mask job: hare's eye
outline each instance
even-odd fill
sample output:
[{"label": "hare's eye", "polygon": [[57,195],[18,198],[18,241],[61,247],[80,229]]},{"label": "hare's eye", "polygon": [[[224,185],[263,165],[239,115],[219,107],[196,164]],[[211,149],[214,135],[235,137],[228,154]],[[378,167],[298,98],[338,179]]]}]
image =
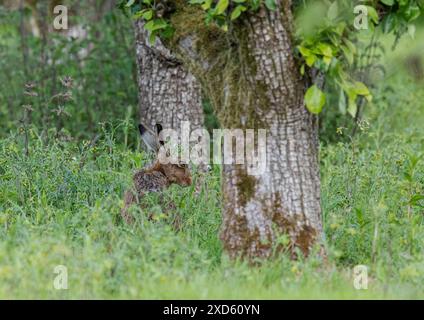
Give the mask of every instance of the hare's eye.
[{"label": "hare's eye", "polygon": [[181,168],[185,168],[183,169],[187,168],[187,164],[179,164],[180,169]]}]

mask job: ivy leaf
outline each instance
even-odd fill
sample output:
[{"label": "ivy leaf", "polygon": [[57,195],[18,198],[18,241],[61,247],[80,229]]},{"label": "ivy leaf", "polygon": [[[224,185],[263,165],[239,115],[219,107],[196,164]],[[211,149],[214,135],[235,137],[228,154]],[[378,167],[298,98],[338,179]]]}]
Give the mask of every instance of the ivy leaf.
[{"label": "ivy leaf", "polygon": [[252,6],[253,11],[255,11],[259,9],[260,4],[260,0],[252,0],[251,6]]},{"label": "ivy leaf", "polygon": [[219,15],[225,12],[228,7],[229,3],[229,0],[219,0],[218,4],[216,6],[215,11],[216,9],[216,14]]},{"label": "ivy leaf", "polygon": [[165,30],[170,27],[166,21],[162,19],[153,19],[155,20],[151,20],[144,25],[144,28],[149,31],[150,31],[150,42],[153,44],[155,40],[156,34],[158,31],[159,30]]},{"label": "ivy leaf", "polygon": [[236,19],[240,16],[242,12],[246,11],[247,8],[246,7],[242,5],[239,5],[232,11],[231,16],[231,20],[235,20]]},{"label": "ivy leaf", "polygon": [[311,55],[306,57],[305,59],[306,63],[309,66],[307,67],[312,67],[315,63],[317,60],[317,56],[316,56],[312,54]]},{"label": "ivy leaf", "polygon": [[355,84],[355,90],[356,94],[364,96],[370,95],[370,91],[369,90],[365,84],[359,81],[356,81]]},{"label": "ivy leaf", "polygon": [[312,54],[311,50],[307,48],[302,46],[300,46],[296,47],[300,50],[299,51],[302,55],[304,57],[310,56]]},{"label": "ivy leaf", "polygon": [[329,45],[325,43],[319,43],[318,47],[317,47],[320,53],[325,56],[331,58],[333,57],[333,51],[330,45]]},{"label": "ivy leaf", "polygon": [[421,12],[420,8],[416,5],[408,5],[404,11],[403,15],[408,22],[410,22],[414,20],[419,17]]},{"label": "ivy leaf", "polygon": [[356,117],[357,109],[356,99],[351,99],[349,96],[348,110],[347,110],[350,115],[354,118]]},{"label": "ivy leaf", "polygon": [[155,21],[154,23],[154,20],[150,20],[152,21],[147,22],[144,26],[145,29],[149,31],[153,31]]},{"label": "ivy leaf", "polygon": [[310,67],[312,67],[316,61],[317,60],[317,56],[314,54],[313,54],[311,50],[307,48],[302,46],[297,46],[298,49],[301,54],[305,59],[306,64]]},{"label": "ivy leaf", "polygon": [[202,9],[206,11],[207,10],[209,10],[212,4],[212,0],[208,0],[204,1],[204,2],[201,7],[202,7]]},{"label": "ivy leaf", "polygon": [[149,36],[149,43],[152,45],[156,44],[155,43],[156,38],[156,34],[155,32],[151,32]]},{"label": "ivy leaf", "polygon": [[357,109],[356,99],[357,97],[356,93],[352,91],[348,91],[347,93],[348,97],[348,108],[347,110],[349,114],[353,117],[356,117]]},{"label": "ivy leaf", "polygon": [[153,16],[153,10],[148,10],[144,12],[142,16],[143,19],[147,20],[151,20]]},{"label": "ivy leaf", "polygon": [[161,36],[167,39],[173,38],[171,37],[174,35],[175,31],[175,29],[169,25],[161,32]]},{"label": "ivy leaf", "polygon": [[319,114],[322,110],[326,100],[325,94],[315,85],[312,85],[307,91],[305,95],[305,100],[306,106],[309,111],[314,114]]},{"label": "ivy leaf", "polygon": [[265,0],[265,4],[268,9],[272,11],[275,11],[277,8],[275,0]]},{"label": "ivy leaf", "polygon": [[356,95],[357,94],[358,95],[364,96],[366,98],[368,102],[371,102],[372,100],[372,96],[368,88],[364,83],[358,81],[354,83]]}]

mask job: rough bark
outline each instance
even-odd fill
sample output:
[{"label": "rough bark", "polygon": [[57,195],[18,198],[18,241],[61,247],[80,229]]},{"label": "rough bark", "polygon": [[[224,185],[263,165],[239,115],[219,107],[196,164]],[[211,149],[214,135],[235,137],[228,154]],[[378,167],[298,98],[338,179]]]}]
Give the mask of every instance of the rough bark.
[{"label": "rough bark", "polygon": [[171,128],[179,131],[181,121],[190,121],[192,130],[203,126],[203,112],[201,100],[201,87],[199,83],[196,79],[168,49],[164,47],[159,38],[152,46],[148,39],[148,33],[143,27],[143,22],[139,20],[135,22],[136,46],[138,73],[139,101],[140,117],[143,122],[153,127],[157,123],[162,124],[163,128]]},{"label": "rough bark", "polygon": [[176,30],[174,38],[166,44],[202,84],[203,88],[210,99],[221,123],[224,128],[242,128],[267,129],[267,168],[264,174],[253,176],[248,174],[247,165],[224,165],[222,181],[223,207],[223,222],[221,236],[226,251],[232,257],[246,257],[250,259],[270,257],[275,249],[283,248],[278,240],[282,234],[288,234],[289,243],[284,244],[295,257],[297,247],[306,256],[322,234],[319,173],[318,160],[317,125],[316,118],[305,110],[303,98],[307,82],[301,76],[293,54],[292,33],[292,14],[290,1],[277,1],[277,11],[270,11],[263,7],[257,12],[246,14],[231,25],[228,33],[212,26],[205,26],[202,11],[180,0],[171,21]]}]

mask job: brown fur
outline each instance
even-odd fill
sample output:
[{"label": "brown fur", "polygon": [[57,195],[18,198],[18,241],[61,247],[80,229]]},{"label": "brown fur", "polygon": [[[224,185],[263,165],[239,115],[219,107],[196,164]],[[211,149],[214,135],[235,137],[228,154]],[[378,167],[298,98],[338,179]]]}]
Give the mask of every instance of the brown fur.
[{"label": "brown fur", "polygon": [[[128,210],[133,204],[140,204],[140,200],[146,193],[153,192],[160,192],[174,183],[183,186],[188,186],[192,183],[190,170],[187,167],[175,164],[161,164],[158,160],[151,167],[137,171],[133,177],[133,189],[126,191],[124,197],[124,207],[121,212],[123,219],[130,224],[134,222],[134,219]],[[149,215],[149,219],[151,219],[152,215]]]}]

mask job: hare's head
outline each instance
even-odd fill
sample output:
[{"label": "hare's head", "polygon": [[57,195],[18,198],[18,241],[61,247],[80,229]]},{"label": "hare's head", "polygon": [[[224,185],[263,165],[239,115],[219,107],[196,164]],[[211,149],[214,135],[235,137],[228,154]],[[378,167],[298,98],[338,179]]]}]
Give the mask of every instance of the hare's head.
[{"label": "hare's head", "polygon": [[157,156],[159,151],[160,147],[164,145],[164,141],[160,139],[159,135],[162,130],[162,126],[160,124],[156,124],[156,132],[150,129],[144,124],[139,124],[139,129],[142,139],[144,143],[150,151],[154,152],[156,156],[156,160],[150,170],[153,171],[159,171],[164,174],[170,183],[175,183],[182,186],[188,186],[192,184],[191,173],[187,164],[181,163],[176,164],[174,163],[161,163]]},{"label": "hare's head", "polygon": [[158,160],[156,166],[158,170],[159,171],[160,171],[166,176],[170,183],[175,183],[182,186],[190,186],[192,182],[191,176],[191,172],[186,164],[161,164]]}]

